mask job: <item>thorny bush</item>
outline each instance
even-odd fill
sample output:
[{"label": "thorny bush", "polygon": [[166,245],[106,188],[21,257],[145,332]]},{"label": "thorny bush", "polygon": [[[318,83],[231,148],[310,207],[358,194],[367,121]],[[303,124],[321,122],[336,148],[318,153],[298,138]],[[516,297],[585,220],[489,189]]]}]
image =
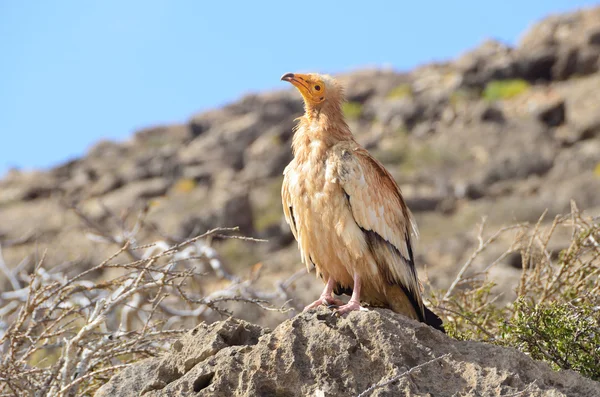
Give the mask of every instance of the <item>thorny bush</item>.
[{"label": "thorny bush", "polygon": [[[432,305],[442,316],[449,334],[459,339],[477,340],[515,348],[539,360],[545,361],[555,368],[572,369],[594,380],[600,380],[600,283],[600,217],[583,216],[573,202],[570,215],[557,216],[552,223],[544,227],[544,214],[535,225],[521,224],[503,228],[485,240],[483,221],[478,234],[479,245],[463,266],[448,291],[433,291],[431,299]],[[516,299],[508,304],[497,304],[498,294],[494,293],[495,284],[488,276],[489,270],[508,256],[520,253],[522,268],[520,282],[515,291]],[[475,260],[502,236],[513,233],[513,241],[509,248],[480,272],[469,271]],[[559,228],[568,228],[572,232],[569,246],[557,252],[551,249],[549,243]]]}]

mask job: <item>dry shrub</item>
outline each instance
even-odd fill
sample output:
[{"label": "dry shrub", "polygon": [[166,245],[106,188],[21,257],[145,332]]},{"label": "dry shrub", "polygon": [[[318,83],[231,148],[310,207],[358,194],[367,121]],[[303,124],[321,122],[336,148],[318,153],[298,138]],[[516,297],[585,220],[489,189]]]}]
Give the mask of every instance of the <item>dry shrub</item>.
[{"label": "dry shrub", "polygon": [[[465,264],[448,290],[433,292],[431,303],[443,317],[449,334],[457,338],[483,341],[516,348],[534,358],[548,362],[555,368],[573,369],[595,380],[600,380],[600,295],[600,221],[598,217],[584,216],[573,203],[570,215],[556,217],[550,225],[543,227],[544,214],[535,225],[521,224],[503,228],[488,238],[484,238],[483,222],[479,232],[479,245]],[[508,304],[497,304],[498,295],[493,292],[494,283],[488,276],[489,269],[513,253],[521,253],[522,271],[519,284],[516,288],[516,300]],[[513,233],[514,239],[510,247],[482,271],[473,273],[469,270],[475,260],[505,233]],[[569,247],[556,254],[549,247],[550,240],[557,230],[566,227],[572,230]]]},{"label": "dry shrub", "polygon": [[[222,306],[225,302],[240,301],[258,305],[266,310],[282,311],[288,298],[287,289],[292,279],[278,283],[273,291],[261,291],[255,287],[256,274],[245,280],[228,273],[210,244],[212,237],[257,240],[234,235],[235,228],[216,229],[182,242],[167,238],[148,245],[136,245],[135,235],[146,225],[143,211],[129,230],[109,231],[75,209],[90,230],[93,240],[123,245],[113,256],[91,269],[71,275],[68,269],[57,267],[48,270],[42,258],[32,274],[13,274],[0,258],[0,269],[8,277],[13,290],[0,293],[0,396],[78,396],[91,395],[117,371],[128,364],[157,354],[169,346],[181,333],[203,321],[211,313],[229,314]],[[203,278],[221,279],[226,286],[220,290],[202,294]],[[268,302],[279,302],[282,307],[273,307]],[[103,281],[99,275],[108,275]]]}]

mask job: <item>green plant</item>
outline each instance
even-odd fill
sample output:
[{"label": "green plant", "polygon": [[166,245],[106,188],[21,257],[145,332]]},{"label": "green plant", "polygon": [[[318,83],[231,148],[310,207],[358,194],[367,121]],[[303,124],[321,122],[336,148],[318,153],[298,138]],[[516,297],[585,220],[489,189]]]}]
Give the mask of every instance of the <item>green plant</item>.
[{"label": "green plant", "polygon": [[392,99],[399,99],[407,97],[411,97],[413,93],[411,85],[409,84],[404,83],[399,85],[394,88],[387,94],[387,98]]},{"label": "green plant", "polygon": [[493,101],[510,99],[519,95],[530,89],[530,85],[527,81],[520,79],[513,79],[509,80],[498,80],[490,81],[486,86],[483,92],[483,98],[488,101]]},{"label": "green plant", "polygon": [[342,110],[346,118],[353,120],[359,119],[362,114],[363,110],[363,105],[357,102],[345,102],[342,106]]},{"label": "green plant", "polygon": [[600,300],[596,297],[587,296],[568,302],[553,302],[549,304],[536,305],[525,300],[518,300],[515,304],[515,312],[513,318],[502,325],[501,329],[502,335],[501,344],[515,347],[528,354],[535,359],[548,362],[556,369],[572,369],[594,380],[600,380],[600,313],[598,306]]}]

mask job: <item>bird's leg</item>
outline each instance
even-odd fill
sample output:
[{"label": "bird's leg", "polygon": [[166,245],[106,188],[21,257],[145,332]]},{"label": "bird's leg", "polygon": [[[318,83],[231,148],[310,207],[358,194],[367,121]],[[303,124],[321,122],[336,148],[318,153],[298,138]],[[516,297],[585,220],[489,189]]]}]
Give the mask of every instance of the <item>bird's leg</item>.
[{"label": "bird's leg", "polygon": [[335,284],[335,280],[330,276],[326,285],[319,299],[304,308],[304,312],[305,311],[312,309],[324,304],[327,305],[336,305],[338,306],[344,303],[338,299],[334,298],[332,294]]},{"label": "bird's leg", "polygon": [[348,313],[357,310],[361,310],[362,308],[360,305],[360,300],[361,280],[359,275],[355,272],[354,279],[353,292],[351,298],[348,303],[338,308],[337,311],[340,315]]}]

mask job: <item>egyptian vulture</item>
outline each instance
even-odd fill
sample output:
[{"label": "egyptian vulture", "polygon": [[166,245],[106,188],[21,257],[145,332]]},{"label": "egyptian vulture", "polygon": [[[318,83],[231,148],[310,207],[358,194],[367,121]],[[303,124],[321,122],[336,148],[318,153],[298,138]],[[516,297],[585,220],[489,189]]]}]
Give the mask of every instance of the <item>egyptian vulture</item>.
[{"label": "egyptian vulture", "polygon": [[[333,78],[327,75],[287,73],[280,79],[291,83],[298,89],[304,99],[305,113],[299,120],[292,140],[293,160],[285,167],[282,188],[282,199],[285,218],[298,244],[303,262],[309,270],[313,267],[326,284],[320,298],[304,309],[308,310],[323,304],[338,306],[337,311],[342,314],[361,309],[361,301],[373,306],[384,307],[443,330],[442,321],[423,304],[420,286],[415,267],[412,240],[417,234],[416,224],[402,197],[399,187],[385,167],[355,140],[344,118],[342,107],[344,99],[343,87]],[[346,305],[334,297],[333,293],[352,295]]]}]

